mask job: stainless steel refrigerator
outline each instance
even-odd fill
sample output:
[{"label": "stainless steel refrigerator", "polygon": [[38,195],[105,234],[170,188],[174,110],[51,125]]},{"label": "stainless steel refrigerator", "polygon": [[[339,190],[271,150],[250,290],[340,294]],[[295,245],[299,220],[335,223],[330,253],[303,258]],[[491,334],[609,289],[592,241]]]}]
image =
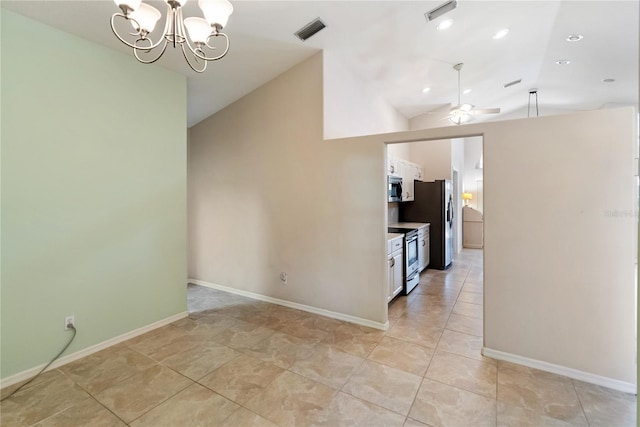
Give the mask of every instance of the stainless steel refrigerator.
[{"label": "stainless steel refrigerator", "polygon": [[431,182],[423,182],[415,181],[414,192],[414,201],[400,204],[399,215],[401,222],[430,222],[430,262],[429,267],[442,270],[446,269],[452,262],[453,248],[453,237],[454,215],[455,210],[452,192],[452,180],[438,180]]}]

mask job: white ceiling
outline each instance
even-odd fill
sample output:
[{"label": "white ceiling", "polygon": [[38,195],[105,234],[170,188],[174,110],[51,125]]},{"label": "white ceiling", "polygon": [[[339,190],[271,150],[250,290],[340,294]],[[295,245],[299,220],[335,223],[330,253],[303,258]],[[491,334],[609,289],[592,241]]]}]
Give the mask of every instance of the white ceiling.
[{"label": "white ceiling", "polygon": [[[522,111],[526,114],[530,89],[537,88],[540,112],[585,110],[624,105],[638,105],[639,0],[605,1],[517,1],[459,0],[457,8],[434,22],[428,22],[423,15],[444,1],[257,1],[231,0],[235,9],[225,30],[231,40],[230,52],[224,59],[210,64],[205,74],[197,74],[188,68],[179,49],[169,49],[156,64],[139,66],[162,66],[186,75],[188,80],[188,125],[193,125],[322,49],[332,52],[400,112],[408,118],[457,102],[457,76],[452,65],[463,61],[462,86],[473,90],[461,100],[481,108],[502,107],[499,118]],[[111,0],[75,1],[2,0],[2,7],[127,54],[131,52],[112,35],[108,21],[118,9]],[[305,42],[300,41],[292,33],[318,16],[327,24],[326,28]],[[191,0],[185,7],[185,16],[201,15],[196,0]],[[454,25],[446,31],[436,31],[437,22],[448,18],[454,19]],[[493,33],[506,27],[511,31],[503,40],[492,40]],[[569,34],[581,33],[585,39],[572,43],[565,40]],[[522,78],[522,83],[505,89],[503,84]],[[571,64],[563,66],[554,64],[559,59],[569,59]],[[164,12],[163,1],[152,0],[152,4]],[[432,87],[428,94],[421,93],[425,86]],[[614,78],[614,83],[602,83],[605,78]],[[40,47],[24,47],[37,52]]]}]

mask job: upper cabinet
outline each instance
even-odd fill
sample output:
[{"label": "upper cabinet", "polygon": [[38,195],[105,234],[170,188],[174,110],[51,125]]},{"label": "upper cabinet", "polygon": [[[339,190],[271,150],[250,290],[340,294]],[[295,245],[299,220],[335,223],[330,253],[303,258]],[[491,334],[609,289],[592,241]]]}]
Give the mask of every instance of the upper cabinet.
[{"label": "upper cabinet", "polygon": [[400,168],[402,179],[402,190],[403,188],[402,200],[403,202],[410,201],[414,201],[414,189],[415,169],[414,165],[410,162],[404,160],[400,160]]},{"label": "upper cabinet", "polygon": [[424,169],[419,165],[403,159],[387,156],[387,175],[402,177],[402,201],[414,201],[414,180],[422,181],[424,174]]},{"label": "upper cabinet", "polygon": [[399,177],[402,177],[400,169],[399,159],[390,156],[388,157],[387,158],[387,175]]},{"label": "upper cabinet", "polygon": [[414,179],[420,181],[422,181],[424,176],[424,168],[420,167],[419,165],[415,165],[414,175]]}]

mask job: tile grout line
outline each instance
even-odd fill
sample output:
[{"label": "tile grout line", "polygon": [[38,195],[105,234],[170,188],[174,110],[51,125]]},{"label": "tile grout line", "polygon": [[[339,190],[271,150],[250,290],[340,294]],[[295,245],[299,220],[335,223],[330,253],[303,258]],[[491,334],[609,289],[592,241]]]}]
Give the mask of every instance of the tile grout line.
[{"label": "tile grout line", "polygon": [[[71,378],[64,372],[60,371],[63,375],[88,394],[90,398],[97,402],[97,403],[103,407],[126,425],[129,426],[130,424],[123,419],[116,413],[104,404],[88,390]],[[132,375],[122,380],[125,381],[133,376]],[[41,422],[51,417],[48,417],[42,420],[38,422]],[[66,410],[70,408],[66,408]]]},{"label": "tile grout line", "polygon": [[592,425],[587,415],[583,405],[582,400],[580,397],[580,392],[579,394],[576,385],[575,380],[571,379],[572,387],[575,393],[577,398],[580,405],[581,410],[586,421],[587,421],[587,425],[590,426]]}]

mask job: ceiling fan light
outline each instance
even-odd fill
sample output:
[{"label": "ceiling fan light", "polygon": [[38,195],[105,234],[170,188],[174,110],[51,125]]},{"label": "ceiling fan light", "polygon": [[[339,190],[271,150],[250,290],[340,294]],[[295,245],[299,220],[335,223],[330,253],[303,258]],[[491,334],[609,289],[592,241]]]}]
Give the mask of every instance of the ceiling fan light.
[{"label": "ceiling fan light", "polygon": [[469,113],[465,111],[459,109],[456,111],[452,112],[450,116],[449,117],[449,121],[457,125],[463,124],[468,122],[472,119],[472,115]]},{"label": "ceiling fan light", "polygon": [[[129,15],[132,18],[131,23],[136,31],[143,31],[147,33],[151,33],[155,27],[156,24],[161,17],[161,13],[154,7],[144,3],[141,3],[139,7]],[[139,24],[140,28],[137,28]]]},{"label": "ceiling fan light", "polygon": [[207,22],[212,26],[219,26],[223,29],[227,24],[229,18],[233,11],[233,7],[228,0],[199,0],[198,4],[204,15]]}]

